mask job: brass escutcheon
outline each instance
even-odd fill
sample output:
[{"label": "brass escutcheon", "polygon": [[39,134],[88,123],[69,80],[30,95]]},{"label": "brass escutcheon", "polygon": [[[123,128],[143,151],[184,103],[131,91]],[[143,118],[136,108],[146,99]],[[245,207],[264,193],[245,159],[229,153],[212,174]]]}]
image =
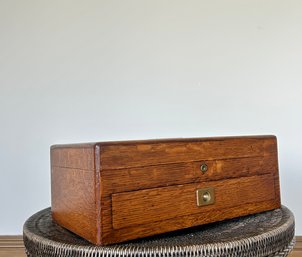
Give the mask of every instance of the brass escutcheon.
[{"label": "brass escutcheon", "polygon": [[196,191],[197,199],[197,206],[203,206],[208,205],[216,203],[215,202],[214,188],[210,187],[208,188],[199,189]]},{"label": "brass escutcheon", "polygon": [[200,167],[200,171],[201,169],[202,173],[205,173],[208,169],[208,168],[207,164],[203,163],[202,163]]}]

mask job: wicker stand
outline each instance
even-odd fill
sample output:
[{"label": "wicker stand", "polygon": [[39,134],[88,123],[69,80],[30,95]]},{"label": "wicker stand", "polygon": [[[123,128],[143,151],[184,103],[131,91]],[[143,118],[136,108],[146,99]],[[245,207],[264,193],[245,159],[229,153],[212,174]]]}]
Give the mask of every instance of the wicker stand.
[{"label": "wicker stand", "polygon": [[30,257],[122,257],[158,257],[162,256],[169,257],[178,257],[182,256],[189,257],[205,256],[210,257],[242,257],[287,256],[293,247],[294,243],[294,215],[285,207],[276,210],[217,223],[158,236],[104,247],[98,247],[93,245],[55,224],[51,219],[50,208],[40,211],[28,219],[24,225],[23,235],[27,254]]}]

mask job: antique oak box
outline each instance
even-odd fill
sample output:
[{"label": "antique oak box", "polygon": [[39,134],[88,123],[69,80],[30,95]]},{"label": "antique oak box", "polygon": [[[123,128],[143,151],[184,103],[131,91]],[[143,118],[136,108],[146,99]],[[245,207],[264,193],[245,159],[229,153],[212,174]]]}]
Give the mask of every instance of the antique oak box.
[{"label": "antique oak box", "polygon": [[105,245],[195,226],[236,217],[269,210],[280,207],[279,183],[276,136],[247,136],[239,137],[176,139],[168,139],[137,141],[105,142],[84,144],[66,145],[56,145],[51,147],[52,210],[53,219],[59,224],[82,237],[97,245]]}]

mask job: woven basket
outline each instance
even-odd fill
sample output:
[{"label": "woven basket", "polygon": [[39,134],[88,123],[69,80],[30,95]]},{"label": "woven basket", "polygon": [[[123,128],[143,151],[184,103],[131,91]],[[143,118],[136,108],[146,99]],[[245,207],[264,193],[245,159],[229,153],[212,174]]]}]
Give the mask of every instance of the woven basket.
[{"label": "woven basket", "polygon": [[50,208],[42,210],[28,219],[24,225],[23,233],[26,252],[29,257],[122,257],[157,257],[161,256],[168,257],[195,257],[199,256],[214,257],[244,257],[287,256],[295,244],[294,231],[295,226],[293,213],[284,206],[282,208],[262,213],[193,228],[157,236],[109,246],[95,246],[64,229],[52,221]]}]

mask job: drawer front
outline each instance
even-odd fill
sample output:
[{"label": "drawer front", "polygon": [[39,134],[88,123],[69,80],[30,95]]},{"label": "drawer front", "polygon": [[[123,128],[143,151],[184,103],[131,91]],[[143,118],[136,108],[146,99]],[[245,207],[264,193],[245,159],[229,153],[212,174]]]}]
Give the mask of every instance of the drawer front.
[{"label": "drawer front", "polygon": [[[142,167],[114,170],[106,170],[102,171],[102,179],[103,189],[111,193],[115,193],[129,191],[166,186],[181,184],[185,184],[234,178],[267,174],[269,173],[274,174],[278,174],[278,166],[277,155],[269,155],[262,157],[240,158],[221,160],[205,160],[187,163],[179,163]],[[205,164],[207,170],[203,170]]]},{"label": "drawer front", "polygon": [[[112,221],[113,229],[120,229],[128,227],[150,224],[152,228],[152,223],[181,217],[185,220],[188,216],[193,215],[200,214],[204,216],[204,224],[209,220],[213,220],[213,216],[216,216],[218,221],[224,219],[219,216],[221,210],[225,210],[236,206],[240,206],[244,207],[252,203],[260,203],[266,201],[272,200],[276,197],[275,188],[275,177],[271,174],[264,175],[208,182],[148,189],[131,192],[118,193],[112,194]],[[197,195],[196,190],[204,188],[213,188],[215,200],[213,204],[201,206],[197,205]]]}]

